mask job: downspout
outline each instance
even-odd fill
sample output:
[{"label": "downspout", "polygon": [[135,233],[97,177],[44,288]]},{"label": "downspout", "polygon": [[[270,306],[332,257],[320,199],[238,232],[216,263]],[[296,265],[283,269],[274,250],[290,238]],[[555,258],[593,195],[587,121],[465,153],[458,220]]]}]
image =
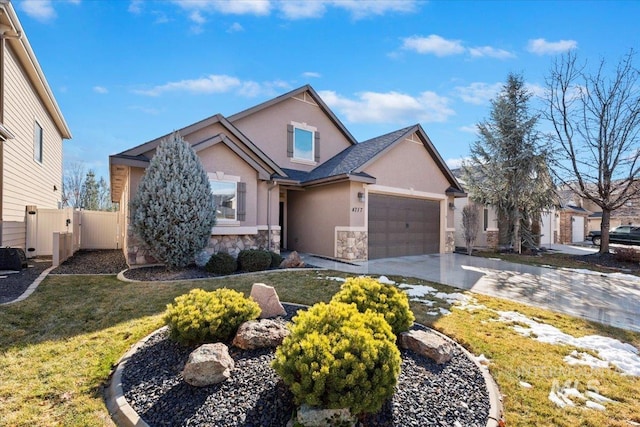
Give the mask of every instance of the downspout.
[{"label": "downspout", "polygon": [[268,237],[267,235],[268,243],[268,250],[271,251],[272,247],[271,224],[271,191],[278,186],[273,180],[268,181],[267,196],[267,219]]}]

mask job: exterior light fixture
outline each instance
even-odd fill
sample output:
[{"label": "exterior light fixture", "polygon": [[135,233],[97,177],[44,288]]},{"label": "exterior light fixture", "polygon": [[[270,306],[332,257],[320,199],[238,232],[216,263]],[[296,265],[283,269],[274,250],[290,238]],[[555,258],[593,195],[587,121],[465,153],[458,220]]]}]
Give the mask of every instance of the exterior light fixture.
[{"label": "exterior light fixture", "polygon": [[357,195],[358,200],[361,202],[365,202],[365,193],[363,192],[358,192]]}]

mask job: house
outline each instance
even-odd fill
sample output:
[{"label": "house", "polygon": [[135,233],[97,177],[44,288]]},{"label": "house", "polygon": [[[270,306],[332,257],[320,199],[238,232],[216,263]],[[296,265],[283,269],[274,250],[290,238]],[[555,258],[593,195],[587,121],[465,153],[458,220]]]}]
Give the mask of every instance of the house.
[{"label": "house", "polygon": [[[406,255],[449,252],[453,250],[453,200],[464,192],[420,125],[411,126],[359,143],[313,89],[307,85],[228,117],[218,114],[178,130],[183,138],[193,146],[208,174],[217,205],[217,223],[212,232],[209,251],[235,253],[244,248],[267,248],[278,251],[283,248],[346,260],[361,260]],[[128,224],[129,204],[156,148],[166,135],[110,157],[110,172],[112,200],[120,203],[121,223]],[[124,248],[129,264],[149,262],[145,248],[128,227],[124,227]]]},{"label": "house", "polygon": [[62,180],[62,140],[71,138],[70,131],[61,112],[11,3],[7,0],[0,0],[0,116],[0,228],[0,246],[26,249],[26,206],[35,206],[42,208],[58,208],[61,200]]},{"label": "house", "polygon": [[[502,245],[508,245],[506,230],[507,221],[501,218],[495,207],[488,205],[482,205],[473,202],[473,195],[467,192],[464,196],[455,199],[454,206],[455,246],[464,248],[466,245],[462,223],[462,212],[465,206],[471,204],[477,207],[480,226],[473,246],[484,248],[497,248]],[[563,234],[560,230],[566,230],[566,222],[571,220],[573,216],[563,216],[555,209],[550,209],[541,213],[539,236],[540,240],[540,246],[548,245],[561,242],[561,239],[571,239],[570,234]],[[462,176],[464,172],[460,167],[451,171],[465,189],[465,183]],[[570,241],[563,241],[568,244]]]}]

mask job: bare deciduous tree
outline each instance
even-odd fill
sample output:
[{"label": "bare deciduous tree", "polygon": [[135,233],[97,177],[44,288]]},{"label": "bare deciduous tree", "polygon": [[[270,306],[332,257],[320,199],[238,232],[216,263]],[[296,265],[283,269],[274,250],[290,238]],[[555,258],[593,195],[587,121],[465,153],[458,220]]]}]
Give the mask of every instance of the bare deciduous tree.
[{"label": "bare deciduous tree", "polygon": [[68,164],[64,172],[62,196],[62,203],[63,207],[80,208],[82,201],[82,191],[86,175],[84,165],[78,162],[74,162]]},{"label": "bare deciduous tree", "polygon": [[546,81],[547,87],[547,109],[545,115],[553,127],[552,139],[554,152],[553,172],[558,181],[576,194],[593,202],[602,209],[601,238],[600,254],[609,252],[609,232],[611,212],[619,208],[629,201],[638,197],[638,184],[636,180],[640,171],[640,72],[633,64],[635,53],[631,49],[618,63],[612,75],[607,73],[605,60],[601,60],[599,66],[594,73],[589,72],[586,63],[578,63],[576,54],[572,52],[562,56],[555,62]]},{"label": "bare deciduous tree", "polygon": [[468,204],[463,207],[462,214],[462,225],[464,238],[468,255],[472,254],[473,247],[480,229],[480,225],[478,207],[474,204]]}]

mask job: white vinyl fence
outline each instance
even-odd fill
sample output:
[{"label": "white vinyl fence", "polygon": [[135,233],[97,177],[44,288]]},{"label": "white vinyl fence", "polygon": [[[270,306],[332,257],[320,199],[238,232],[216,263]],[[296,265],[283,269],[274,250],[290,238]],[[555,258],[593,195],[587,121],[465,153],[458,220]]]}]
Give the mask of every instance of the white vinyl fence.
[{"label": "white vinyl fence", "polygon": [[44,256],[54,255],[54,233],[68,233],[72,235],[71,239],[72,251],[75,252],[80,249],[120,249],[122,245],[119,232],[118,212],[80,211],[69,208],[61,209],[39,209],[31,205],[27,210],[27,257]]}]

